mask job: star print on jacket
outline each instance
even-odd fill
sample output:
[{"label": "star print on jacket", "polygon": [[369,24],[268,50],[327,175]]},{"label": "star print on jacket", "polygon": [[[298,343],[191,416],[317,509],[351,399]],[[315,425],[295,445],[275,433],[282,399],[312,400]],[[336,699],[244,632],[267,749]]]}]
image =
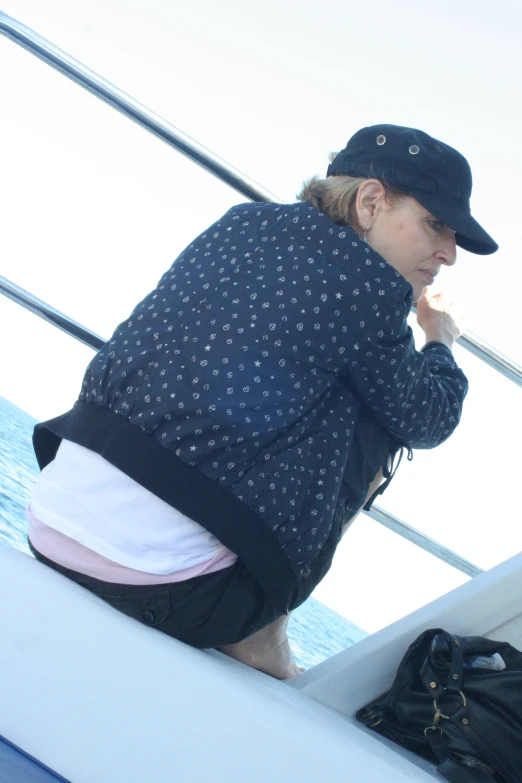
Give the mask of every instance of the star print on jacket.
[{"label": "star print on jacket", "polygon": [[[418,353],[406,319],[412,304],[412,288],[400,274],[360,240],[352,229],[340,227],[305,202],[291,205],[248,204],[235,207],[191,243],[89,364],[79,402],[111,411],[235,498],[239,516],[224,530],[210,530],[237,553],[236,527],[244,504],[266,526],[296,573],[315,558],[328,537],[361,399],[372,416],[400,443],[415,448],[433,448],[450,436],[459,421],[468,383],[449,349],[437,342]],[[187,483],[186,488],[192,519],[202,501]],[[102,452],[101,440],[88,446]],[[138,479],[147,487],[147,476]]]}]

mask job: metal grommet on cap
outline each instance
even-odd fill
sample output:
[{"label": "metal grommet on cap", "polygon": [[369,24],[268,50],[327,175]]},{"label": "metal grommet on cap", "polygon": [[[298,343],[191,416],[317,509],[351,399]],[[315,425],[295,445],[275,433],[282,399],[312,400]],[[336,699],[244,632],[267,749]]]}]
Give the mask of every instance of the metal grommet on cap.
[{"label": "metal grommet on cap", "polygon": [[409,153],[413,155],[415,155],[419,153],[420,151],[420,147],[417,145],[411,145],[409,148]]},{"label": "metal grommet on cap", "polygon": [[377,136],[376,143],[380,146],[384,145],[386,142],[386,136],[382,134],[381,134]]}]

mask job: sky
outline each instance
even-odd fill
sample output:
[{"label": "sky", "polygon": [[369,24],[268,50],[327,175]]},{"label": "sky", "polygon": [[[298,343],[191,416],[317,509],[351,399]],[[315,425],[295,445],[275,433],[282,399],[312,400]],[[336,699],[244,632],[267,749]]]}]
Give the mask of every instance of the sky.
[{"label": "sky", "polygon": [[[160,0],[3,0],[3,10],[105,77],[284,200],[292,203],[304,179],[325,172],[329,153],[340,149],[358,128],[381,122],[417,127],[459,149],[470,160],[474,178],[472,212],[501,246],[494,256],[473,256],[460,250],[456,267],[443,271],[440,287],[461,305],[470,329],[521,364],[519,301],[522,279],[518,237],[521,211],[522,147],[520,3],[500,0],[493,6],[484,0],[365,2],[270,0],[254,4],[231,0],[199,0],[198,5]],[[106,338],[153,286],[185,246],[227,209],[244,198],[7,39],[0,37],[1,251],[0,273]],[[521,431],[521,390],[457,347],[456,357],[471,381],[462,423],[448,443],[430,452],[416,452],[413,463],[404,465],[378,504],[485,569],[522,550],[517,462]],[[371,632],[466,581],[466,577],[362,515],[342,542],[333,569],[314,596]],[[73,406],[91,350],[0,296],[0,394],[41,420],[61,413]]]}]

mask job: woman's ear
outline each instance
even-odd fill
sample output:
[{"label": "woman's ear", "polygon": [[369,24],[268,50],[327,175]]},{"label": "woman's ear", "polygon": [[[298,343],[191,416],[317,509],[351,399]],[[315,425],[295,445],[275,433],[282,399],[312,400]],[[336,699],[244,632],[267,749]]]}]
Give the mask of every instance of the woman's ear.
[{"label": "woman's ear", "polygon": [[360,185],[357,193],[355,205],[358,222],[363,230],[367,230],[371,225],[375,217],[376,212],[381,204],[386,202],[386,194],[384,186],[379,180],[373,179],[368,179]]}]

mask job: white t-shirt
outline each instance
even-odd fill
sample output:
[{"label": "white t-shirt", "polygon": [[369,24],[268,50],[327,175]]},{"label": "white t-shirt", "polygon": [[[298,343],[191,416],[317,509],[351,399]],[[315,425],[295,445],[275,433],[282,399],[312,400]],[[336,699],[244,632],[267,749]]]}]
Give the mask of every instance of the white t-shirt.
[{"label": "white t-shirt", "polygon": [[105,558],[124,567],[153,574],[164,575],[187,569],[229,553],[231,563],[236,557],[212,534],[143,487],[96,453],[69,441],[63,440],[53,461],[42,472],[37,481],[30,504],[32,513],[39,521]]}]

